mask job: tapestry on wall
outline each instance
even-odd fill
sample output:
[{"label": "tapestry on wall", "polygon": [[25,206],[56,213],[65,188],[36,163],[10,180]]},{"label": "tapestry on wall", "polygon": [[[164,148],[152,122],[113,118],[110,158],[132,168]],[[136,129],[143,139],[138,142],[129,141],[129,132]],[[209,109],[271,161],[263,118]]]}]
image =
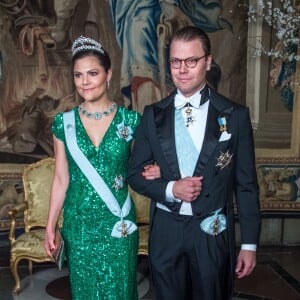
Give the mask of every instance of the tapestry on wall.
[{"label": "tapestry on wall", "polygon": [[[0,231],[7,231],[10,227],[10,218],[8,212],[15,206],[20,204],[24,202],[24,196],[22,178],[22,172],[25,165],[21,164],[1,164],[0,167]],[[17,215],[17,222],[16,227],[23,227],[23,214]]]},{"label": "tapestry on wall", "polygon": [[267,210],[276,211],[300,211],[300,165],[296,165],[259,165],[257,169],[258,178],[260,190],[260,202],[262,211],[269,211]]},{"label": "tapestry on wall", "polygon": [[[247,19],[240,7],[227,0],[201,1],[179,0],[169,1],[149,0],[107,1],[89,0],[59,1],[47,0],[26,2],[22,5],[17,1],[11,4],[9,8],[0,5],[0,50],[1,56],[0,67],[0,93],[2,97],[0,103],[0,164],[29,164],[47,156],[53,156],[53,143],[51,129],[52,120],[56,113],[70,109],[81,102],[74,93],[71,65],[71,42],[81,34],[98,40],[111,56],[113,77],[108,92],[116,103],[127,106],[142,113],[145,105],[160,100],[174,89],[170,79],[168,65],[168,42],[173,32],[186,25],[194,25],[200,27],[209,34],[212,44],[213,65],[207,79],[221,93],[239,103],[245,104]],[[17,175],[9,169],[1,178],[0,218],[1,228],[7,228],[8,224],[7,209],[22,199],[21,172]]]}]

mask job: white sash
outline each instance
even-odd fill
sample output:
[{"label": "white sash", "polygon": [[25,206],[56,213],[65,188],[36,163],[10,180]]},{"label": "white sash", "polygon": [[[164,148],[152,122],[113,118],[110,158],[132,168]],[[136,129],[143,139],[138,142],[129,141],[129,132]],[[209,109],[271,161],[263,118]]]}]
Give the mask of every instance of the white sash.
[{"label": "white sash", "polygon": [[125,237],[129,234],[133,233],[137,228],[136,224],[129,220],[123,220],[129,213],[131,209],[131,200],[128,192],[128,194],[122,209],[121,209],[119,204],[109,188],[107,186],[102,178],[79,148],[77,143],[76,132],[75,119],[74,110],[63,113],[64,127],[66,142],[67,146],[74,160],[78,166],[94,188],[113,215],[118,216],[121,220],[116,222],[112,230],[111,236],[116,237]]}]

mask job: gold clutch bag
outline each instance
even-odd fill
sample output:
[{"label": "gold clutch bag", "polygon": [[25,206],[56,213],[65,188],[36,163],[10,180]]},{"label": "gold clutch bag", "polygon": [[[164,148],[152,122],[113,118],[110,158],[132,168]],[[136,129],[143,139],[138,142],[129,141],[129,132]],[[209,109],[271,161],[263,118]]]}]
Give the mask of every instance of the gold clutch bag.
[{"label": "gold clutch bag", "polygon": [[61,271],[64,263],[65,257],[65,248],[64,241],[62,237],[61,233],[59,229],[56,230],[55,241],[55,246],[56,248],[54,252],[53,253],[53,258],[59,270],[60,271]]}]

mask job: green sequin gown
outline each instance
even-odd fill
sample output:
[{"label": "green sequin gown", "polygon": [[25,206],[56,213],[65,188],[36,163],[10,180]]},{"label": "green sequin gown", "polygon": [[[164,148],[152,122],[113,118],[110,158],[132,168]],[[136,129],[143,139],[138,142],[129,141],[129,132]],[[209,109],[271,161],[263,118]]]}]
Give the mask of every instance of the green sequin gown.
[{"label": "green sequin gown", "polygon": [[[52,127],[53,134],[60,140],[64,142],[69,166],[70,181],[64,204],[64,219],[62,233],[66,242],[66,253],[70,276],[72,295],[72,300],[107,300],[137,300],[137,293],[136,274],[138,239],[138,230],[124,238],[116,238],[111,236],[112,227],[119,219],[110,212],[105,204],[78,167],[70,154],[66,145],[63,124],[63,114],[59,113],[54,119]],[[115,177],[120,176],[126,178],[132,139],[128,141],[119,137],[117,125],[123,123],[134,132],[140,120],[140,114],[119,106],[110,126],[98,148],[93,145],[82,124],[78,112],[78,107],[74,108],[75,116],[76,133],[78,146],[101,176],[116,198],[121,208],[126,198],[128,189],[127,183],[119,190],[114,187]],[[136,218],[134,204],[126,219],[134,222]]]}]

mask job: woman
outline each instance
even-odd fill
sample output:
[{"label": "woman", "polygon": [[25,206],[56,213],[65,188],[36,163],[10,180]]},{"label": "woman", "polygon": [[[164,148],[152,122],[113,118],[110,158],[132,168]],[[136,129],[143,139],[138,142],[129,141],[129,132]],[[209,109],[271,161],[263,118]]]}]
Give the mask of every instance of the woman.
[{"label": "woman", "polygon": [[[135,223],[135,210],[128,194],[128,187],[125,181],[132,140],[135,130],[139,123],[141,117],[138,113],[116,105],[107,95],[107,89],[112,75],[110,57],[100,44],[89,38],[81,37],[74,41],[72,48],[74,80],[76,90],[84,100],[80,106],[67,113],[60,113],[55,117],[52,128],[54,136],[54,145],[56,166],[51,195],[48,221],[46,229],[45,246],[48,255],[52,255],[56,247],[54,243],[56,223],[63,206],[64,208],[64,218],[62,232],[66,245],[66,252],[69,269],[72,294],[72,300],[92,299],[123,299],[132,300],[137,299],[136,272],[136,267],[138,240],[138,233]],[[144,174],[147,179],[156,178],[158,168],[149,165]]]}]

